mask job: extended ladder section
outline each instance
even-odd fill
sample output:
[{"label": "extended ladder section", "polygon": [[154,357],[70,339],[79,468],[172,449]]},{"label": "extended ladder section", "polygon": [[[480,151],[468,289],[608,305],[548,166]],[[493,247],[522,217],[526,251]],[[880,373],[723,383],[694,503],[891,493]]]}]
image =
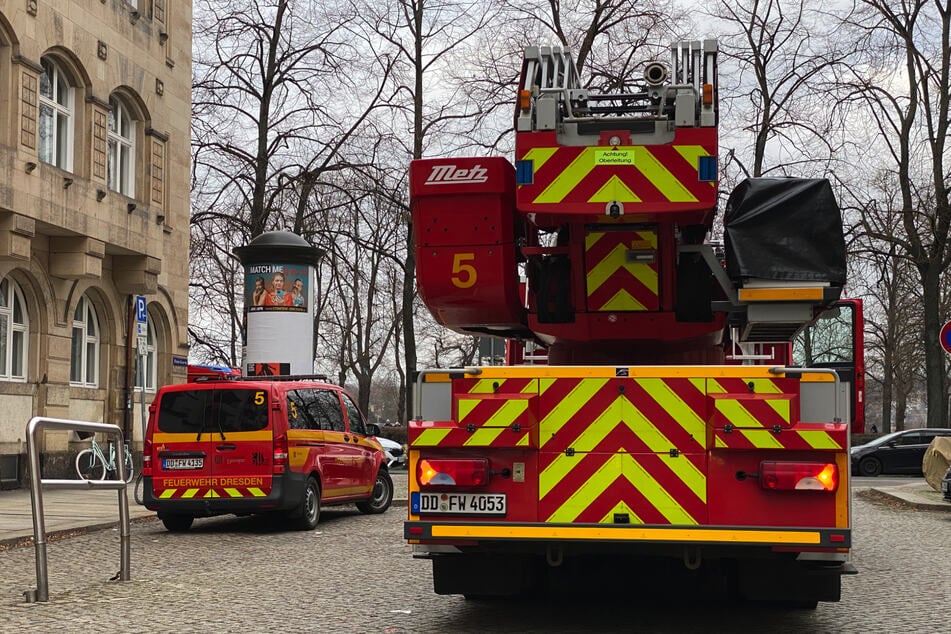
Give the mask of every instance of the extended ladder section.
[{"label": "extended ladder section", "polygon": [[566,135],[591,133],[600,127],[592,124],[607,118],[606,126],[617,126],[617,117],[641,121],[640,132],[650,131],[645,122],[656,121],[664,131],[672,126],[691,127],[714,127],[717,122],[716,97],[716,60],[718,47],[716,40],[678,42],[672,45],[670,67],[656,61],[646,65],[642,82],[634,86],[634,91],[600,94],[583,87],[571,53],[559,46],[526,47],[521,76],[518,110],[516,114],[516,132],[555,130]]}]

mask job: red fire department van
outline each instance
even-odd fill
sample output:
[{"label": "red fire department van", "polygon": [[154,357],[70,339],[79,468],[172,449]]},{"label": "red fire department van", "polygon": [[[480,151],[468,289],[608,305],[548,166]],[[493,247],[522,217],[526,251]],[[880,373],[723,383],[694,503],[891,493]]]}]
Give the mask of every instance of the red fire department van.
[{"label": "red fire department van", "polygon": [[354,400],[340,387],[323,381],[324,377],[238,377],[165,386],[159,390],[149,412],[143,459],[143,505],[156,512],[169,531],[187,531],[195,518],[224,514],[251,514],[280,511],[294,528],[308,531],[316,527],[322,506],[354,502],[362,512],[374,514],[386,511],[394,495],[382,447],[371,437],[381,433],[377,425],[366,422]]}]

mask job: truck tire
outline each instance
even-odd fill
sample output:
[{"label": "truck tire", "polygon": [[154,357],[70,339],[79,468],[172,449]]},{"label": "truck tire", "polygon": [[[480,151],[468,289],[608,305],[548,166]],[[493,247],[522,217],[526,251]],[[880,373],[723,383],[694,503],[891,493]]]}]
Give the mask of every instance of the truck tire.
[{"label": "truck tire", "polygon": [[394,488],[391,477],[386,469],[381,467],[377,475],[371,497],[364,501],[357,502],[356,506],[362,512],[366,514],[379,514],[385,512],[392,503]]}]

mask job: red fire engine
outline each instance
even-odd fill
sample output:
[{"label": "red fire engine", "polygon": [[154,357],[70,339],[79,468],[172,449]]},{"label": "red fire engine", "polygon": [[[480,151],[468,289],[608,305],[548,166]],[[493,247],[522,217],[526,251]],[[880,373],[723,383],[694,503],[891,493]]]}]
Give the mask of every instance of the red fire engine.
[{"label": "red fire engine", "polygon": [[502,338],[508,342],[508,364],[500,366],[421,370],[416,381],[413,418],[409,423],[409,516],[403,531],[416,556],[432,559],[435,592],[471,596],[509,595],[548,588],[592,572],[602,581],[614,576],[632,590],[639,584],[694,584],[744,598],[810,606],[840,599],[841,575],[850,573],[849,430],[862,431],[862,304],[841,298],[846,268],[841,216],[828,181],[816,179],[749,179],[734,189],[724,209],[722,245],[709,242],[717,209],[717,44],[713,40],[672,44],[671,64],[647,64],[642,84],[628,94],[598,94],[583,88],[569,52],[557,47],[529,47],[525,52],[515,114],[515,165],[500,157],[425,159],[411,163],[411,202],[420,295],[438,322],[458,332]]}]

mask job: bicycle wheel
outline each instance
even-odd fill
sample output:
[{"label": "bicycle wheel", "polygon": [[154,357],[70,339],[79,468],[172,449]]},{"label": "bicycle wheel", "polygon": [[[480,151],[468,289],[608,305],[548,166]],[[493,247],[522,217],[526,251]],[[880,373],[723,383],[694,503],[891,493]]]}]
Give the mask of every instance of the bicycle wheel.
[{"label": "bicycle wheel", "polygon": [[104,462],[98,458],[95,452],[91,449],[86,449],[79,452],[76,458],[75,463],[76,472],[81,479],[88,480],[102,480],[105,478],[106,470]]},{"label": "bicycle wheel", "polygon": [[132,454],[131,450],[127,449],[125,453],[125,483],[131,483],[134,478],[134,463]]}]

